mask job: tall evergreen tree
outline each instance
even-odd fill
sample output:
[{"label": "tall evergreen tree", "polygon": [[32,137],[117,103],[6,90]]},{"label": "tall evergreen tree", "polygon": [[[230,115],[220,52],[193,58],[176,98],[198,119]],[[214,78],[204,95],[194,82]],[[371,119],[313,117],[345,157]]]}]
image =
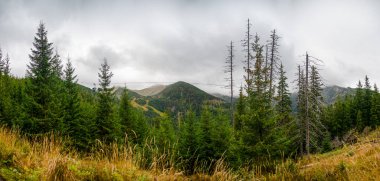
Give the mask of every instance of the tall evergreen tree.
[{"label": "tall evergreen tree", "polygon": [[289,119],[291,112],[291,105],[290,94],[288,90],[288,86],[287,81],[286,83],[287,77],[286,78],[285,73],[283,65],[281,63],[279,71],[279,80],[277,88],[277,95],[276,99],[277,103],[276,106],[276,110],[280,118],[280,122],[283,124],[288,122],[290,118]]},{"label": "tall evergreen tree", "polygon": [[212,129],[214,128],[215,130],[215,126],[213,122],[214,121],[211,114],[210,109],[206,107],[208,106],[204,106],[201,116],[200,120],[199,139],[199,158],[203,163],[205,167],[208,167],[213,159],[214,159],[214,155],[216,150],[214,148],[213,141],[213,134]]},{"label": "tall evergreen tree", "polygon": [[90,138],[90,133],[89,135],[90,130],[89,125],[83,117],[82,112],[80,105],[81,101],[79,97],[79,92],[77,84],[77,79],[75,73],[75,69],[72,64],[69,58],[67,60],[66,67],[64,71],[64,77],[63,75],[64,80],[63,85],[64,83],[64,91],[63,96],[64,94],[63,107],[63,118],[65,126],[65,132],[72,140],[71,144],[75,147],[80,150],[85,150],[89,148]]},{"label": "tall evergreen tree", "polygon": [[60,112],[57,98],[54,94],[54,75],[52,69],[52,43],[49,42],[47,36],[47,32],[43,23],[40,24],[33,42],[34,48],[29,56],[30,58],[30,63],[28,66],[27,75],[29,82],[27,85],[27,99],[26,107],[28,115],[28,121],[25,122],[24,129],[28,130],[32,133],[44,133],[53,130],[58,131],[62,131],[62,120],[59,116]]},{"label": "tall evergreen tree", "polygon": [[9,58],[8,53],[4,59],[2,57],[2,53],[0,48],[0,93],[1,91],[0,98],[0,121],[3,125],[12,126],[13,122],[12,118],[13,118],[12,114],[14,113],[17,105],[13,106],[12,103],[11,95],[13,91],[12,90],[12,86],[9,84],[12,84],[10,77],[10,73]]},{"label": "tall evergreen tree", "polygon": [[123,132],[127,134],[128,136],[132,136],[134,130],[133,130],[136,126],[134,123],[134,119],[132,114],[132,106],[131,106],[129,98],[127,89],[125,88],[124,87],[120,102],[119,111],[119,115],[121,127]]},{"label": "tall evergreen tree", "polygon": [[245,106],[246,108],[245,102],[245,98],[243,94],[243,88],[241,85],[239,92],[239,97],[236,105],[235,120],[234,130],[237,132],[240,132],[243,126],[243,117],[245,114]]},{"label": "tall evergreen tree", "polygon": [[118,120],[114,118],[114,111],[113,107],[114,95],[114,87],[111,87],[111,79],[113,74],[110,70],[110,66],[105,58],[104,61],[101,65],[100,71],[98,74],[99,80],[98,99],[96,119],[96,125],[97,129],[96,134],[96,138],[107,142],[111,142],[115,141],[119,138],[120,134],[120,125]]},{"label": "tall evergreen tree", "polygon": [[263,60],[263,47],[259,43],[259,38],[256,34],[254,42],[252,45],[255,53],[255,64],[254,68],[251,73],[252,77],[252,87],[247,89],[247,114],[244,116],[243,127],[241,134],[242,145],[244,154],[247,160],[252,159],[252,156],[258,156],[265,153],[268,149],[269,138],[268,134],[273,125],[272,113],[270,96],[268,91],[266,89],[265,73],[266,73]]},{"label": "tall evergreen tree", "polygon": [[371,103],[373,91],[372,92],[371,87],[368,76],[365,76],[365,82],[363,102],[362,113],[364,124],[366,126],[370,126],[374,127],[375,125],[373,121],[372,123],[371,116],[371,112],[370,112],[372,105],[372,101]]},{"label": "tall evergreen tree", "polygon": [[[363,86],[360,80],[359,81],[356,90],[354,101],[355,112],[353,114],[355,118],[356,122],[356,126],[359,130],[360,131],[364,129],[365,125],[365,123],[363,119],[363,114],[362,110],[363,110],[365,106],[364,105],[364,97]],[[360,115],[359,113],[360,111]]]},{"label": "tall evergreen tree", "polygon": [[315,65],[312,65],[311,68],[310,80],[309,97],[309,109],[308,113],[309,117],[310,133],[310,142],[314,149],[320,149],[321,145],[321,139],[322,141],[324,135],[326,135],[326,129],[322,122],[324,107],[323,99],[322,94],[322,88],[323,84],[319,73]]},{"label": "tall evergreen tree", "polygon": [[199,153],[198,150],[198,145],[196,133],[197,127],[196,118],[195,120],[195,115],[192,111],[188,111],[185,117],[184,124],[181,128],[180,132],[179,147],[179,153],[180,153],[179,157],[181,165],[181,166],[187,175],[191,175],[194,173],[196,166],[197,158]]},{"label": "tall evergreen tree", "polygon": [[371,105],[371,119],[372,125],[379,125],[380,123],[380,95],[377,87],[375,83],[374,87],[374,91],[372,96]]}]

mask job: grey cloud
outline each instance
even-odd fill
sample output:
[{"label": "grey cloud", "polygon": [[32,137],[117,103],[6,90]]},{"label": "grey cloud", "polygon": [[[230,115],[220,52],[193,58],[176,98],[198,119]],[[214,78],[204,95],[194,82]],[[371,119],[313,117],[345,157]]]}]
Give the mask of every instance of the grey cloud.
[{"label": "grey cloud", "polygon": [[[379,13],[380,3],[374,0],[362,1],[349,0],[343,1],[318,0],[314,1],[288,0],[283,1],[273,0],[264,1],[252,0],[231,1],[227,0],[216,1],[184,0],[177,1],[121,0],[110,1],[98,0],[38,0],[34,1],[22,0],[0,1],[0,46],[8,51],[14,61],[13,73],[20,76],[24,75],[34,34],[40,19],[45,22],[49,32],[48,36],[63,57],[70,55],[76,68],[81,83],[97,82],[97,72],[103,58],[106,57],[115,73],[114,82],[141,82],[158,81],[169,82],[181,80],[198,83],[225,84],[223,69],[226,52],[226,46],[232,39],[236,47],[236,86],[240,86],[244,72],[242,62],[243,58],[240,42],[244,35],[246,19],[250,18],[253,22],[253,31],[260,35],[263,43],[267,40],[272,29],[277,29],[281,38],[280,53],[291,85],[297,65],[303,60],[299,56],[308,51],[326,62],[322,72],[327,84],[338,84],[342,86],[352,86],[367,73],[378,83],[380,75],[376,69],[380,55],[378,43],[380,39],[377,35],[380,30]],[[203,86],[208,90],[226,93],[227,90],[217,87]]]}]

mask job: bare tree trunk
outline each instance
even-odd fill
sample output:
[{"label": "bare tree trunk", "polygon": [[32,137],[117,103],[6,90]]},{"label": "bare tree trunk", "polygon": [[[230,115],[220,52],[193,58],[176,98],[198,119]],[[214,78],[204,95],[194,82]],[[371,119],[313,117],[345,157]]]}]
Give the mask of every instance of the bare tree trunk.
[{"label": "bare tree trunk", "polygon": [[228,77],[226,79],[229,83],[229,85],[225,87],[230,88],[230,122],[232,126],[234,126],[233,109],[233,73],[234,67],[233,60],[234,56],[233,51],[233,42],[231,41],[228,47],[228,55],[226,61],[225,73],[228,73]]},{"label": "bare tree trunk", "polygon": [[264,77],[265,75],[264,81],[265,79],[265,90],[267,90],[268,76],[268,45],[265,45],[266,49],[265,52],[266,50],[265,57],[265,73]]},{"label": "bare tree trunk", "polygon": [[308,91],[308,77],[309,57],[307,53],[306,54],[306,71],[305,88],[306,88],[305,90],[306,106],[306,117],[305,115],[306,121],[306,148],[307,154],[309,157],[310,151],[310,128],[309,115],[309,108]]},{"label": "bare tree trunk", "polygon": [[231,93],[230,98],[230,114],[231,122],[232,126],[234,126],[233,109],[233,43],[231,40],[230,45],[230,95]]},{"label": "bare tree trunk", "polygon": [[[298,96],[298,112],[300,112],[301,106],[303,100],[302,99],[302,86],[304,86],[302,80],[301,72],[301,68],[299,64],[298,67],[298,85],[299,89]],[[303,124],[302,117],[299,117],[299,135],[301,140],[300,141],[300,153],[302,156],[304,152],[303,148],[304,148],[303,142],[304,144],[303,133]]]},{"label": "bare tree trunk", "polygon": [[248,18],[247,29],[247,79],[249,82],[250,78],[250,57],[251,59],[250,50],[250,35],[251,37],[250,32],[250,22]]}]

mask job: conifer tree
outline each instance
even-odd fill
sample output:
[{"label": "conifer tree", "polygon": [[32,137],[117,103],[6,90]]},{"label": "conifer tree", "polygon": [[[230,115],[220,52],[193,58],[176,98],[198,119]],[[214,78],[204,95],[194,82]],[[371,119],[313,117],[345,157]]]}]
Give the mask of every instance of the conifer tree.
[{"label": "conifer tree", "polygon": [[[359,131],[362,131],[364,129],[365,125],[365,123],[363,119],[363,113],[362,111],[365,106],[363,105],[364,101],[364,96],[363,87],[361,81],[359,80],[356,90],[354,101],[355,108],[355,112],[353,113],[355,117],[357,129],[358,127]],[[360,115],[359,113],[360,111]]]},{"label": "conifer tree", "polygon": [[214,128],[215,130],[215,125],[214,125],[212,116],[208,107],[204,106],[202,110],[201,118],[200,119],[199,140],[199,158],[206,167],[210,165],[211,162],[214,157],[214,154],[216,150],[214,149],[216,145],[213,145],[213,134],[212,129]]},{"label": "conifer tree", "polygon": [[269,133],[273,125],[272,113],[270,96],[268,91],[266,89],[266,85],[265,76],[266,70],[264,66],[263,55],[263,47],[259,43],[259,38],[256,34],[254,42],[252,45],[255,53],[255,63],[254,68],[251,73],[252,77],[252,87],[247,90],[247,114],[244,116],[243,127],[241,134],[242,145],[244,154],[248,160],[253,158],[251,156],[257,155],[264,154],[264,150],[267,150],[269,141]]},{"label": "conifer tree", "polygon": [[53,74],[56,78],[60,79],[63,75],[63,70],[62,61],[59,54],[58,55],[58,51],[56,49],[54,56],[53,56],[51,61],[52,65],[52,68]]},{"label": "conifer tree", "polygon": [[315,150],[316,149],[320,149],[321,145],[321,141],[326,134],[326,129],[322,122],[323,113],[324,109],[323,110],[324,106],[322,94],[322,88],[323,84],[319,73],[315,65],[311,65],[310,84],[310,88],[309,89],[310,91],[308,95],[309,97],[309,112],[308,110],[309,121],[310,129],[309,127],[310,137],[309,135],[311,146],[313,146]]},{"label": "conifer tree", "polygon": [[365,80],[364,95],[363,99],[362,114],[365,127],[366,126],[370,126],[374,127],[375,125],[371,120],[371,112],[370,112],[372,105],[371,98],[372,100],[372,92],[371,87],[368,76],[365,76]]},{"label": "conifer tree", "polygon": [[32,133],[44,133],[53,130],[58,131],[62,131],[63,124],[59,114],[61,112],[59,104],[54,92],[54,75],[52,69],[52,44],[48,40],[45,25],[41,22],[38,28],[33,44],[34,48],[29,56],[30,58],[30,63],[28,66],[27,75],[29,82],[27,85],[27,99],[26,108],[28,115],[28,121],[25,122],[24,129],[28,130]]},{"label": "conifer tree", "polygon": [[306,91],[308,91],[308,87],[305,84],[305,77],[303,69],[302,71],[300,65],[298,65],[298,70],[297,87],[298,91],[297,100],[297,118],[298,132],[298,136],[299,148],[300,156],[304,154],[305,138],[306,126],[305,128],[306,112]]},{"label": "conifer tree", "polygon": [[113,75],[106,59],[105,58],[102,64],[101,63],[100,71],[98,74],[99,80],[99,84],[100,88],[98,90],[98,100],[96,118],[96,125],[97,129],[96,134],[96,138],[103,141],[110,142],[116,141],[120,136],[120,125],[118,120],[114,118],[113,102],[114,98],[114,87],[111,87],[111,79]]},{"label": "conifer tree", "polygon": [[119,115],[121,127],[123,132],[125,132],[128,136],[132,136],[133,132],[133,130],[135,127],[132,112],[131,108],[132,109],[129,98],[127,89],[125,88],[124,87],[120,102],[119,111]]},{"label": "conifer tree", "polygon": [[70,136],[71,135],[75,133],[75,127],[80,126],[82,125],[78,125],[78,120],[80,116],[80,102],[78,93],[77,82],[77,76],[74,74],[75,70],[69,58],[67,60],[66,67],[64,71],[65,98],[64,103],[64,121],[68,128],[67,132]]},{"label": "conifer tree", "polygon": [[2,57],[2,53],[0,48],[0,93],[1,91],[0,98],[0,123],[7,126],[12,126],[13,122],[12,118],[13,118],[12,114],[15,112],[16,106],[17,105],[14,106],[12,105],[11,94],[13,91],[11,90],[12,86],[10,84],[12,83],[10,79],[10,73],[9,58],[8,53],[4,59]]},{"label": "conifer tree", "polygon": [[236,106],[235,121],[234,130],[238,131],[237,132],[241,131],[241,130],[243,126],[243,117],[245,113],[245,102],[243,92],[243,88],[241,85],[239,92],[239,97]]},{"label": "conifer tree", "polygon": [[371,120],[373,125],[379,125],[380,123],[380,95],[377,87],[375,83],[374,87],[374,91],[372,96],[371,105]]},{"label": "conifer tree", "polygon": [[301,141],[300,148],[301,154],[303,154],[303,148],[307,149],[306,150],[306,154],[309,155],[312,150],[310,149],[319,149],[321,145],[320,141],[323,135],[326,134],[326,129],[322,123],[323,111],[323,102],[321,94],[322,88],[322,81],[319,73],[315,65],[316,64],[314,61],[319,59],[314,58],[311,60],[309,55],[306,53],[305,71],[301,70],[299,65],[299,72],[298,85],[299,87],[297,109],[298,107],[298,115],[300,132],[302,143]]},{"label": "conifer tree", "polygon": [[68,57],[67,61],[63,76],[64,91],[63,96],[64,94],[63,107],[63,119],[65,126],[65,132],[72,140],[72,145],[79,150],[84,150],[89,149],[90,137],[89,131],[91,131],[88,124],[82,115],[82,111],[80,105],[81,101],[79,97],[79,92],[77,84],[77,77],[75,74],[75,69],[72,64]]},{"label": "conifer tree", "polygon": [[197,137],[195,133],[196,133],[197,127],[196,122],[195,115],[192,111],[188,111],[185,117],[184,124],[181,128],[180,133],[181,131],[179,142],[179,153],[180,153],[179,157],[181,165],[187,175],[192,175],[196,166],[196,163],[199,152],[198,151],[198,146]]},{"label": "conifer tree", "polygon": [[172,151],[174,147],[174,145],[176,141],[176,137],[174,127],[174,125],[170,118],[165,114],[164,115],[158,118],[159,119],[159,123],[158,127],[155,132],[156,140],[156,144],[160,146],[161,152],[163,152],[170,149]]},{"label": "conifer tree", "polygon": [[288,122],[290,118],[289,119],[291,112],[291,105],[290,94],[288,90],[288,86],[287,81],[286,83],[287,77],[286,78],[285,73],[283,65],[281,63],[279,71],[279,80],[277,88],[277,95],[276,99],[277,103],[276,106],[276,110],[280,118],[280,122],[283,124]]}]

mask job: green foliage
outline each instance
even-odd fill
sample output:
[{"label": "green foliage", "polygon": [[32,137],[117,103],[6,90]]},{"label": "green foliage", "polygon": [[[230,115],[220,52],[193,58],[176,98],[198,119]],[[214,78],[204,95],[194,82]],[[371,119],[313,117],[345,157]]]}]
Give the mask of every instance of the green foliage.
[{"label": "green foliage", "polygon": [[40,23],[38,30],[34,39],[34,48],[29,56],[30,58],[30,64],[28,65],[27,76],[28,76],[26,88],[26,95],[27,93],[26,101],[27,119],[23,127],[23,129],[31,133],[45,133],[51,131],[61,131],[63,128],[63,123],[61,115],[60,116],[61,110],[59,95],[54,92],[61,88],[57,83],[56,74],[53,69],[53,62],[57,60],[52,57],[53,50],[52,45],[53,44],[48,41],[47,32],[43,23]]},{"label": "green foliage", "polygon": [[[246,113],[243,117],[242,125],[243,125],[240,138],[241,140],[242,152],[244,160],[249,161],[254,158],[256,158],[267,155],[270,144],[273,141],[271,137],[270,133],[273,128],[275,121],[273,118],[273,113],[271,103],[271,95],[269,90],[267,89],[269,85],[264,76],[266,74],[267,70],[263,62],[263,55],[262,57],[263,47],[259,43],[259,38],[256,34],[255,41],[253,45],[253,49],[256,53],[255,57],[256,59],[254,68],[251,73],[252,77],[251,79],[252,81],[251,87],[247,87],[247,109]],[[248,81],[246,85],[251,85]]]},{"label": "green foliage", "polygon": [[72,65],[70,59],[67,60],[66,68],[64,71],[64,91],[63,95],[64,99],[63,104],[63,118],[65,126],[64,133],[69,136],[72,140],[71,145],[80,150],[89,150],[89,144],[91,139],[89,126],[89,122],[83,118],[81,106],[80,105],[81,101],[79,95],[79,89],[78,89],[76,76],[74,73],[75,70]]},{"label": "green foliage", "polygon": [[279,80],[277,88],[277,95],[275,98],[275,99],[277,102],[276,106],[275,106],[277,114],[278,114],[279,120],[278,120],[281,125],[287,124],[290,122],[291,108],[291,104],[290,95],[287,82],[286,83],[287,78],[285,75],[285,73],[283,65],[281,63],[280,67],[279,72],[280,70],[279,77],[280,75]]},{"label": "green foliage", "polygon": [[180,152],[179,159],[181,160],[180,164],[181,163],[180,167],[182,167],[186,172],[186,174],[191,175],[195,172],[196,163],[199,152],[198,153],[199,148],[197,142],[197,135],[195,134],[197,129],[197,124],[196,120],[195,115],[192,111],[188,111],[186,114],[183,125],[184,126],[180,128],[179,149],[179,154]]},{"label": "green foliage", "polygon": [[99,80],[99,84],[100,88],[98,90],[98,100],[96,118],[96,128],[97,126],[96,134],[96,138],[103,141],[110,142],[117,141],[121,134],[120,125],[119,121],[114,117],[114,106],[113,102],[115,98],[114,99],[113,87],[110,87],[111,78],[114,74],[110,71],[110,67],[106,59],[103,60],[105,61],[101,64],[100,73],[98,73]]}]

